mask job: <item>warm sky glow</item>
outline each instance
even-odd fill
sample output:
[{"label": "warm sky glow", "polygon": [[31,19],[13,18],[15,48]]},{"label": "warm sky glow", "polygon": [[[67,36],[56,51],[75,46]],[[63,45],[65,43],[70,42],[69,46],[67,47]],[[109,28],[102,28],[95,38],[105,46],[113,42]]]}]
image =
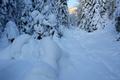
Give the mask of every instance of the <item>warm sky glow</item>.
[{"label": "warm sky glow", "polygon": [[76,14],[77,7],[76,7],[79,3],[78,4],[78,0],[68,0],[69,13],[72,14]]},{"label": "warm sky glow", "polygon": [[73,8],[69,8],[69,13],[72,14],[78,14],[76,13],[77,11],[77,7],[71,7]]},{"label": "warm sky glow", "polygon": [[78,5],[78,0],[68,0],[68,4],[69,8],[74,7]]}]

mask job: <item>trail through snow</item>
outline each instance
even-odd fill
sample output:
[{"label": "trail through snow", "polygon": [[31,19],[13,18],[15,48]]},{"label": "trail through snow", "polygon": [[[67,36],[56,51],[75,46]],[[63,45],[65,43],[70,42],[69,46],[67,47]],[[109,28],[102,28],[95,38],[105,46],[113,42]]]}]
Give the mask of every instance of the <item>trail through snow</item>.
[{"label": "trail through snow", "polygon": [[68,53],[69,53],[70,57],[69,66],[71,63],[71,66],[66,67],[68,68],[63,67],[60,74],[60,80],[95,80],[120,80],[120,52],[119,52],[120,50],[119,45],[120,47],[120,43],[115,40],[115,35],[114,30],[109,31],[103,30],[105,31],[98,31],[93,33],[89,33],[89,34],[85,32],[81,31],[81,33],[78,29],[78,31],[70,30],[72,31],[66,31],[65,35],[66,36],[61,39],[63,40],[58,40],[57,42],[61,47],[64,50]]},{"label": "trail through snow", "polygon": [[39,41],[32,39],[32,37],[24,35],[18,39],[11,45],[4,50],[0,51],[0,80],[120,80],[120,50],[119,45],[120,47],[120,42],[115,41],[115,35],[114,31],[102,30],[91,33],[87,33],[82,31],[76,30],[66,30],[62,39],[59,39],[55,37],[53,39],[49,38],[49,37]]}]

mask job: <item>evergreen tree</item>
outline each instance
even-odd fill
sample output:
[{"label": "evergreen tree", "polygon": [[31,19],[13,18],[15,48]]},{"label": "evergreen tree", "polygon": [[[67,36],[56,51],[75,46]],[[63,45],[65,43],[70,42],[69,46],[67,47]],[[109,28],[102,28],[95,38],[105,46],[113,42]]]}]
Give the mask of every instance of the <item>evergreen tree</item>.
[{"label": "evergreen tree", "polygon": [[4,29],[6,22],[6,17],[7,13],[6,4],[3,0],[0,0],[0,35],[1,35]]},{"label": "evergreen tree", "polygon": [[60,25],[67,27],[68,27],[68,9],[67,0],[58,0],[58,6],[57,4],[58,8],[58,14],[57,14],[59,26]]},{"label": "evergreen tree", "polygon": [[[4,32],[5,26],[7,22],[11,20],[15,22],[17,22],[18,21],[17,16],[18,18],[17,11],[18,13],[17,9],[16,2],[15,0],[1,0],[0,3],[0,32],[3,32]],[[1,26],[2,26],[2,27],[1,28]],[[1,33],[1,34],[2,34],[3,33]]]},{"label": "evergreen tree", "polygon": [[[26,34],[35,35],[36,39],[37,38],[39,37],[40,39],[45,36],[49,36],[54,34],[56,32],[57,34],[61,33],[60,27],[63,26],[65,27],[68,26],[68,17],[67,4],[67,0],[2,0],[0,3],[1,4],[0,7],[1,11],[0,12],[0,26],[4,26],[5,26],[8,21],[12,21],[15,22],[18,27],[21,34],[25,33]],[[0,32],[2,31],[2,27],[0,28]]]},{"label": "evergreen tree", "polygon": [[79,16],[79,20],[78,23],[79,27],[89,32],[91,32],[98,29],[99,28],[104,28],[106,24],[107,21],[106,20],[110,18],[112,16],[115,9],[115,3],[114,5],[115,0],[110,0],[112,1],[106,0],[80,0],[79,12],[77,13],[79,13],[78,18]]},{"label": "evergreen tree", "polygon": [[23,31],[21,31],[29,34],[33,34],[38,35],[36,36],[40,38],[40,39],[45,36],[49,36],[54,34],[56,32],[57,34],[61,34],[60,26],[68,26],[68,18],[67,5],[67,1],[57,0],[59,1],[55,0],[31,0],[32,5],[33,6],[30,6],[31,4],[29,4],[29,9],[28,7],[27,10],[25,8],[25,12],[22,18],[22,25],[23,29],[22,27]]}]

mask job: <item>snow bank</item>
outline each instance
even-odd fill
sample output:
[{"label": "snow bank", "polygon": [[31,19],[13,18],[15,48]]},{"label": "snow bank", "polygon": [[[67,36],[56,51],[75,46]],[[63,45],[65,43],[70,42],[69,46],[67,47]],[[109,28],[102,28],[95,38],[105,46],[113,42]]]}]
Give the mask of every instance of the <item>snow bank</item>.
[{"label": "snow bank", "polygon": [[[44,38],[41,40],[36,40],[32,37],[24,34],[15,39],[13,43],[7,48],[1,52],[0,53],[0,65],[4,65],[5,66],[0,66],[0,71],[1,69],[0,76],[0,80],[33,80],[58,80],[59,68],[59,64],[62,58],[64,53],[61,49],[56,43],[52,38],[48,37]],[[4,77],[7,76],[9,77]]]},{"label": "snow bank", "polygon": [[23,47],[23,45],[27,43],[30,38],[30,36],[28,35],[21,35],[21,36],[15,39],[13,43],[0,53],[1,54],[0,59],[5,59],[16,58],[20,56],[22,47]]},{"label": "snow bank", "polygon": [[0,80],[57,80],[58,75],[54,69],[50,66],[47,64],[41,61],[37,62],[36,61],[22,60],[16,60],[12,61],[8,60],[0,60]]},{"label": "snow bank", "polygon": [[56,61],[59,61],[60,58],[62,53],[63,53],[60,47],[49,37],[44,38],[41,40],[36,40],[31,37],[31,36],[25,34],[23,35],[22,35],[15,39],[15,40],[11,45],[1,52],[1,56],[0,59],[8,59],[12,58],[19,59],[42,59],[48,63],[52,63],[50,64],[52,65],[56,64]]}]

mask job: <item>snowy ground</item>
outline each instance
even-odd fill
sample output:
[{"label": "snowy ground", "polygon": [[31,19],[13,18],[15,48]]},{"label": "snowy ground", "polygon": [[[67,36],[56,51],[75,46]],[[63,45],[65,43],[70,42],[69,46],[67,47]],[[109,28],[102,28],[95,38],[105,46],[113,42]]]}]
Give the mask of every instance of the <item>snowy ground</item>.
[{"label": "snowy ground", "polygon": [[72,65],[67,67],[69,68],[65,68],[63,67],[61,71],[60,80],[74,80],[72,79],[79,80],[120,80],[120,51],[119,53],[120,49],[119,46],[120,46],[119,42],[116,42],[115,39],[115,35],[112,33],[104,32],[106,31],[100,32],[91,33],[89,34],[84,32],[70,31],[68,34],[70,33],[72,35],[66,35],[65,38],[64,38],[58,42],[61,47],[68,52],[70,56],[70,61],[72,62],[68,62]]},{"label": "snowy ground", "polygon": [[54,38],[53,40],[49,37],[39,41],[35,40],[31,37],[27,35],[23,35],[16,39],[14,43],[5,49],[4,50],[1,46],[0,57],[0,80],[120,80],[120,50],[119,45],[120,47],[120,42],[117,42],[115,39],[116,34],[115,34],[114,30],[110,29],[109,30],[104,29],[104,30],[97,31],[92,33],[88,33],[78,30],[66,30],[63,38],[61,39]]}]

